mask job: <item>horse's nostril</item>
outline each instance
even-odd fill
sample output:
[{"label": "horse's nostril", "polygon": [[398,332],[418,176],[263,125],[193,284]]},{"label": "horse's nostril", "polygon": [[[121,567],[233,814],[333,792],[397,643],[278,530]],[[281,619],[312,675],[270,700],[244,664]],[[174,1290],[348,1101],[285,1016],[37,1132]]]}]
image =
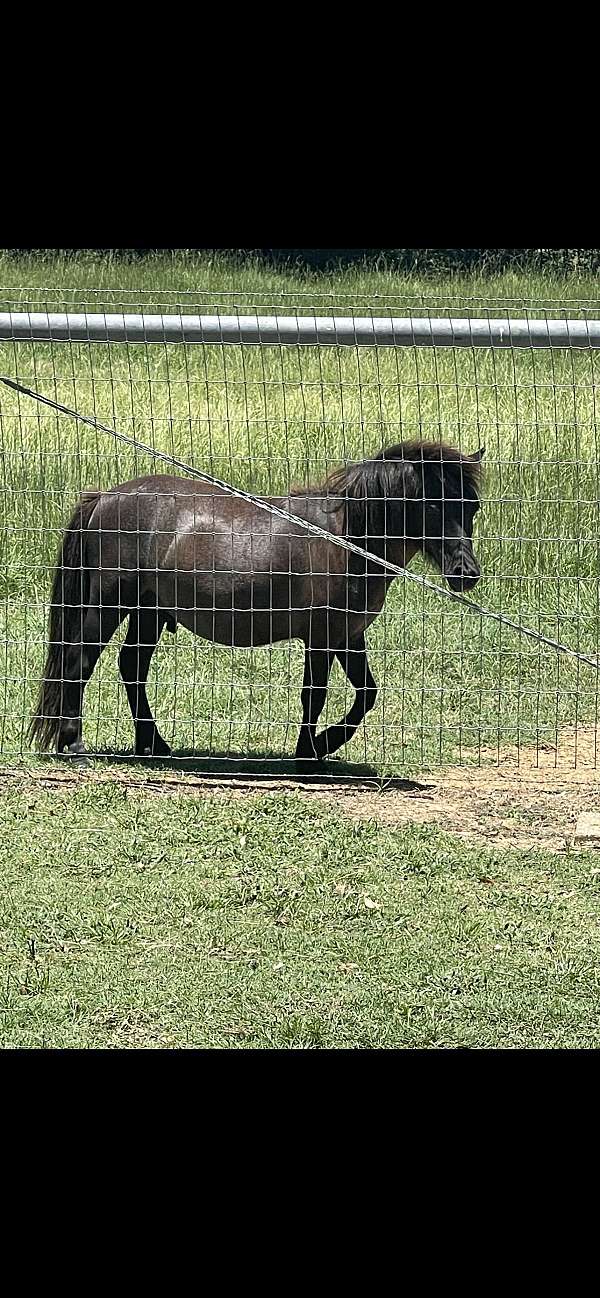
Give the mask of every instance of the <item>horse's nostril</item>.
[{"label": "horse's nostril", "polygon": [[446,574],[446,579],[451,590],[461,593],[473,589],[477,583],[480,577],[480,573],[477,569],[478,572]]}]

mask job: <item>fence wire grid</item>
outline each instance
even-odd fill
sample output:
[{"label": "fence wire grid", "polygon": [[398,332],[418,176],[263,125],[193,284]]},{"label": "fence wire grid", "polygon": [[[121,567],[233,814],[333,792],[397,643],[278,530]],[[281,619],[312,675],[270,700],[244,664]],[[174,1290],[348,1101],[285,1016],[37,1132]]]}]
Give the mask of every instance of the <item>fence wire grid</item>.
[{"label": "fence wire grid", "polygon": [[[45,395],[249,492],[286,499],[293,488],[319,487],[333,471],[402,441],[442,440],[469,454],[486,445],[481,509],[475,521],[474,546],[482,574],[475,600],[583,653],[597,654],[600,626],[598,555],[599,522],[597,402],[600,357],[591,346],[549,348],[334,346],[6,340],[0,343],[0,371]],[[377,702],[340,756],[388,776],[430,766],[550,760],[597,767],[598,673],[398,577],[367,634],[368,657],[379,691]],[[5,759],[32,758],[27,732],[44,668],[51,583],[61,536],[82,491],[108,488],[166,468],[97,432],[4,388],[0,389],[0,753]],[[176,636],[163,635],[152,659],[147,689],[151,709],[176,762],[205,758],[244,770],[268,759],[292,759],[300,725],[304,651],[299,640],[258,648],[231,648],[198,637],[179,625]],[[30,294],[0,293],[0,311],[140,313],[317,316],[333,310],[328,297],[273,294],[248,302],[242,294],[149,296],[107,292]],[[599,304],[384,298],[367,301],[336,296],[335,316],[498,318],[564,320],[600,320]],[[104,651],[84,695],[84,737],[89,751],[113,754],[131,752],[134,726],[116,661],[127,629],[124,622]],[[353,705],[354,689],[335,662],[319,728],[338,723]],[[432,577],[431,566],[416,557],[410,568]]]}]

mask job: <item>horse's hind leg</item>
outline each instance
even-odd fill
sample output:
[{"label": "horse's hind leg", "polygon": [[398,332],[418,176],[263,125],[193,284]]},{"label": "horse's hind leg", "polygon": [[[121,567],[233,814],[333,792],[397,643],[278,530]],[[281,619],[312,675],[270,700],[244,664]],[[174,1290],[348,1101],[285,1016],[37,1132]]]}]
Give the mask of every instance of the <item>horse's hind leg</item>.
[{"label": "horse's hind leg", "polygon": [[350,740],[366,714],[374,706],[377,695],[377,687],[369,667],[364,636],[362,635],[344,650],[338,651],[336,655],[356,692],[356,698],[348,713],[339,724],[329,727],[316,738],[315,744],[316,756],[320,760],[333,753]]},{"label": "horse's hind leg", "polygon": [[303,687],[301,696],[303,715],[295,756],[297,761],[314,762],[318,757],[315,738],[317,722],[325,704],[328,680],[334,656],[332,652],[324,650],[314,650],[306,648]]},{"label": "horse's hind leg", "polygon": [[171,750],[159,733],[150,708],[146,691],[146,684],[151,659],[167,619],[160,609],[142,609],[130,613],[128,632],[119,657],[119,667],[125,687],[135,726],[135,754],[150,756],[169,756]]},{"label": "horse's hind leg", "polygon": [[120,623],[126,611],[112,606],[103,606],[93,603],[82,614],[81,642],[63,645],[63,660],[60,703],[60,724],[57,746],[58,753],[66,751],[72,756],[82,759],[85,753],[82,737],[82,715],[83,693],[102,651],[106,646]]}]

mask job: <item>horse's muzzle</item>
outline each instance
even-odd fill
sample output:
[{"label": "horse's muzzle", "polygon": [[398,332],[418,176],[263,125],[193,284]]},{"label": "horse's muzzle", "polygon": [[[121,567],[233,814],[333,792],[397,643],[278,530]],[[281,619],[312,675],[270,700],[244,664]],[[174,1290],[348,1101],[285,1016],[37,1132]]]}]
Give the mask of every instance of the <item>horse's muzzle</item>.
[{"label": "horse's muzzle", "polygon": [[468,592],[474,588],[480,577],[480,569],[474,555],[464,553],[447,558],[443,570],[443,574],[446,579],[451,590],[461,593]]},{"label": "horse's muzzle", "polygon": [[480,573],[474,574],[451,575],[445,574],[450,589],[459,593],[464,593],[473,589],[476,585],[480,577]]}]

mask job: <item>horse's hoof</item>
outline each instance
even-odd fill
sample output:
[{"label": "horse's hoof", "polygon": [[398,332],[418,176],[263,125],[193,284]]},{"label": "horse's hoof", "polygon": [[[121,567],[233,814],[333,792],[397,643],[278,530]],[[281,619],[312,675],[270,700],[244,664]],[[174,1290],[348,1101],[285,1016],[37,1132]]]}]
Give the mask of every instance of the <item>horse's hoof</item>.
[{"label": "horse's hoof", "polygon": [[61,752],[59,752],[59,756],[65,757],[71,765],[75,765],[78,769],[85,769],[91,767],[92,763],[90,758],[81,742],[76,742]]},{"label": "horse's hoof", "polygon": [[309,758],[307,757],[301,758],[295,757],[296,772],[300,775],[311,775],[327,770],[327,762],[313,755]]},{"label": "horse's hoof", "polygon": [[171,749],[160,737],[149,744],[136,744],[135,755],[148,758],[171,757]]}]

